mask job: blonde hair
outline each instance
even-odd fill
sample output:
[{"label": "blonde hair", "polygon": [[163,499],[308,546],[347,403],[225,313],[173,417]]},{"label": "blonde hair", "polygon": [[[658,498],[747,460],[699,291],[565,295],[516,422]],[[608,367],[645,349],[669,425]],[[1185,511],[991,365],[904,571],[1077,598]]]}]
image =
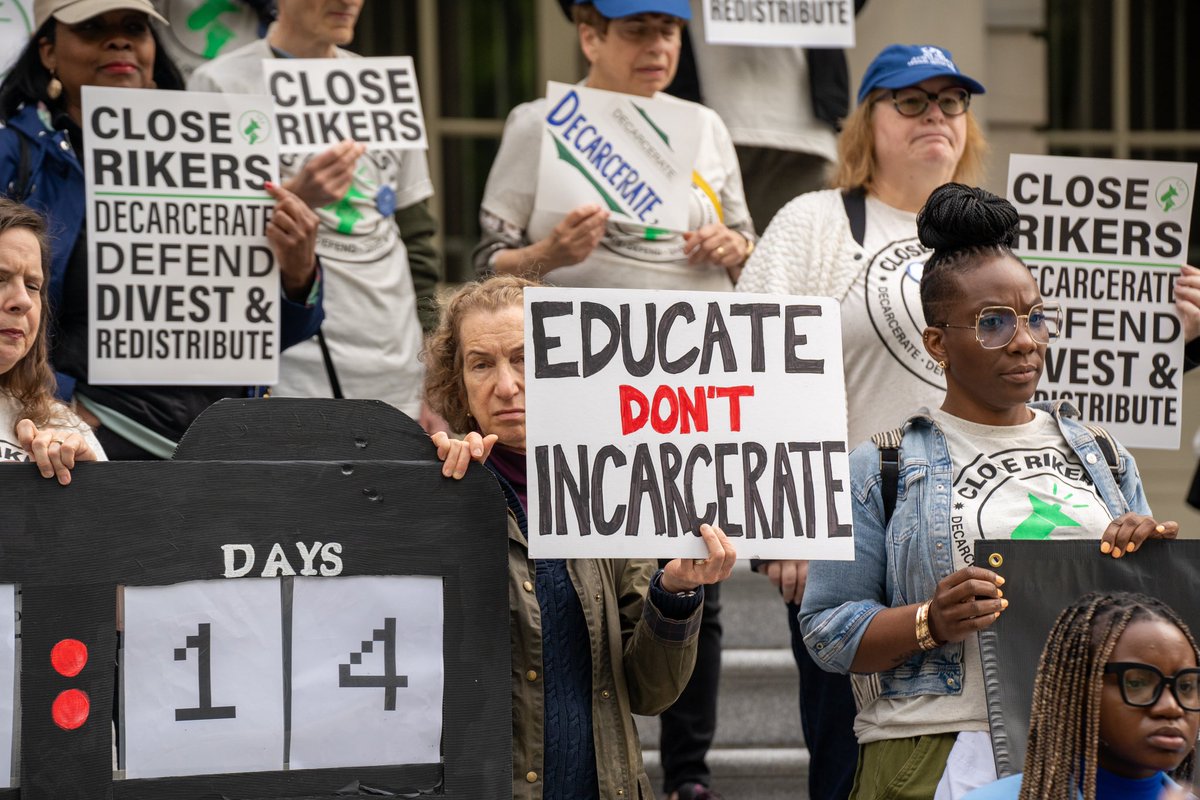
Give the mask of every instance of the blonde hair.
[{"label": "blonde hair", "polygon": [[478,312],[493,313],[515,306],[522,307],[524,288],[541,285],[534,281],[511,275],[497,275],[479,281],[466,284],[442,303],[439,325],[427,339],[423,358],[426,368],[425,391],[426,401],[432,409],[443,417],[455,432],[464,432],[476,429],[470,417],[467,394],[463,378],[463,359],[460,336],[462,322],[467,316]]},{"label": "blonde hair", "polygon": [[[874,135],[871,121],[875,103],[889,94],[890,90],[876,88],[850,114],[844,122],[838,141],[838,161],[830,183],[831,188],[847,190],[861,187],[869,192],[872,188],[877,169],[874,150]],[[968,108],[965,114],[966,130],[964,149],[951,181],[969,185],[978,185],[982,179],[988,146],[973,112]]]}]

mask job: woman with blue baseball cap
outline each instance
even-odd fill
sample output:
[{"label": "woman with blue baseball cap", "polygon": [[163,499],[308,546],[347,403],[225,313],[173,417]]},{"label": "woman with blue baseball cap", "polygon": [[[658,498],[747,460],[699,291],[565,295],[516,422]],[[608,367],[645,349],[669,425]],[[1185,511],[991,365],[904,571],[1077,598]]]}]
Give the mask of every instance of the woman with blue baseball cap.
[{"label": "woman with blue baseball cap", "polygon": [[[935,188],[951,180],[973,185],[980,179],[986,144],[970,109],[972,96],[984,93],[984,86],[961,72],[948,50],[938,46],[892,44],[880,52],[867,68],[857,95],[858,105],[844,122],[838,143],[839,160],[829,190],[807,193],[791,201],[772,220],[737,284],[740,291],[831,296],[841,303],[850,446],[876,433],[896,428],[912,409],[940,404],[946,386],[942,368],[922,348],[923,321],[919,293],[923,264],[930,252],[918,239],[916,215]],[[794,654],[800,671],[802,721],[814,762],[824,766],[809,788],[814,800],[840,800],[850,793],[858,751],[853,729],[855,706],[848,678],[818,669],[803,645],[797,618],[807,576],[806,561],[755,563],[780,590],[787,605]]]},{"label": "woman with blue baseball cap", "polygon": [[753,248],[755,238],[732,140],[720,117],[713,110],[660,94],[676,75],[684,27],[691,14],[687,0],[575,0],[570,9],[589,68],[583,86],[688,105],[697,110],[699,147],[692,167],[693,179],[688,208],[688,233],[647,236],[645,230],[618,226],[601,203],[585,204],[564,215],[534,208],[540,145],[548,109],[545,98],[517,106],[508,116],[500,148],[490,172],[481,206],[482,240],[473,257],[478,271],[546,279],[548,283],[576,287],[729,290]]}]

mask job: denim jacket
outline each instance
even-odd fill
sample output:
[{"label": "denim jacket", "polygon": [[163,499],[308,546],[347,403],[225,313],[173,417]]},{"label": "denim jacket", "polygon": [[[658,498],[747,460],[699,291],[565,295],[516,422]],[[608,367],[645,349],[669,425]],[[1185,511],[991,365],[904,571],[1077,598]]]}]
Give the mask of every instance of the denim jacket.
[{"label": "denim jacket", "polygon": [[[811,561],[800,616],[804,642],[817,663],[828,672],[848,673],[868,625],[881,609],[923,602],[934,595],[937,583],[954,572],[951,521],[952,464],[945,438],[925,408],[907,419],[901,446],[896,506],[889,524],[884,525],[878,449],[871,440],[854,449],[850,457],[855,553],[855,561]],[[1118,445],[1119,471],[1115,478],[1092,434],[1078,421],[1079,413],[1069,402],[1064,400],[1029,404],[1051,413],[1114,517],[1128,511],[1150,514],[1134,458]],[[963,643],[955,643],[917,654],[899,666],[878,674],[880,697],[960,694],[962,690]]]}]

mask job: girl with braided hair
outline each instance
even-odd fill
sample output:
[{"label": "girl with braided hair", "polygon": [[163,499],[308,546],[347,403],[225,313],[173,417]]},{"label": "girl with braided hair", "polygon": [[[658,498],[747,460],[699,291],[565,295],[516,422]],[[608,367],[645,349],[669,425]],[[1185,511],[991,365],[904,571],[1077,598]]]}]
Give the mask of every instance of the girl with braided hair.
[{"label": "girl with braided hair", "polygon": [[1040,800],[1047,798],[1094,800],[1158,800],[1175,779],[1191,780],[1200,715],[1200,649],[1191,631],[1174,610],[1159,600],[1139,594],[1121,592],[1085,595],[1061,613],[1047,638],[1036,676],[1024,774],[1014,775],[971,793],[968,800]]},{"label": "girl with braided hair", "polygon": [[[854,724],[860,747],[852,798],[928,798],[952,800],[995,780],[977,635],[1007,608],[998,574],[974,564],[974,542],[983,539],[1098,538],[1099,556],[1119,558],[1135,551],[1146,538],[1174,538],[1178,524],[1153,520],[1133,458],[1104,432],[1083,425],[1069,402],[1030,403],[1042,371],[1048,344],[1057,336],[1059,309],[1043,300],[1029,270],[1010,250],[1019,215],[1010,203],[986,191],[950,182],[935,189],[917,218],[920,239],[932,251],[919,284],[925,350],[945,374],[946,389],[939,408],[913,412],[903,426],[856,447],[850,459],[855,561],[812,562],[800,616],[805,645],[824,670],[854,674],[860,709]],[[881,449],[890,454],[890,479],[884,478]],[[1097,436],[1111,452],[1111,467]]]}]

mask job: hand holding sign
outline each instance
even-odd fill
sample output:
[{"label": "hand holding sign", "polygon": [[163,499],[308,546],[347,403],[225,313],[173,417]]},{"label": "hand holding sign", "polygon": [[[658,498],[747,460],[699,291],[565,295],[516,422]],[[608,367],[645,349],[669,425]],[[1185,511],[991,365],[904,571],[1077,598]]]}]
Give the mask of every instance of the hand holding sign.
[{"label": "hand holding sign", "polygon": [[486,461],[498,439],[497,434],[490,434],[486,437],[477,432],[470,432],[461,440],[450,438],[448,434],[439,431],[430,437],[437,450],[438,458],[443,461],[442,473],[444,477],[459,480],[464,476],[471,460],[481,463]]},{"label": "hand holding sign", "polygon": [[1183,338],[1185,342],[1191,342],[1200,336],[1200,269],[1190,265],[1182,265],[1182,273],[1175,285],[1175,304],[1183,324]]},{"label": "hand holding sign", "polygon": [[1146,539],[1173,539],[1177,537],[1179,527],[1177,522],[1169,521],[1160,524],[1150,517],[1132,512],[1128,512],[1114,519],[1105,530],[1101,540],[1100,549],[1103,554],[1111,554],[1113,558],[1119,558],[1123,555],[1137,550]]},{"label": "hand holding sign", "polygon": [[[266,230],[266,234],[274,252],[280,268],[280,278],[285,294],[292,300],[301,301],[311,288],[316,265],[315,258],[316,237],[319,221],[317,215],[295,194],[269,181],[265,186],[266,190],[277,202]],[[263,298],[264,305],[257,310],[261,313],[268,313],[267,299]],[[246,314],[256,313],[252,306]]]},{"label": "hand holding sign", "polygon": [[928,620],[930,633],[938,644],[961,642],[971,634],[989,627],[1008,605],[999,587],[1003,581],[995,572],[973,566],[958,570],[939,582],[928,611]]},{"label": "hand holding sign", "polygon": [[286,188],[297,195],[311,208],[318,208],[342,199],[350,189],[353,180],[355,165],[367,149],[367,145],[346,138],[306,160],[298,174],[284,184]]},{"label": "hand holding sign", "polygon": [[97,457],[84,436],[77,431],[44,428],[39,430],[31,420],[23,419],[16,425],[16,431],[21,447],[31,454],[43,477],[48,478],[57,477],[59,483],[66,487],[71,481],[70,471],[79,461],[96,461]]},{"label": "hand holding sign", "polygon": [[736,552],[733,545],[720,528],[708,524],[700,525],[700,533],[708,550],[708,556],[703,559],[674,559],[665,565],[661,585],[668,592],[675,593],[693,590],[702,585],[708,585],[719,582],[728,578],[736,561]]},{"label": "hand holding sign", "polygon": [[525,248],[497,251],[494,263],[495,272],[505,274],[534,274],[542,276],[554,269],[580,263],[590,255],[603,237],[610,214],[594,203],[577,207],[571,211],[556,225],[548,236]]}]

